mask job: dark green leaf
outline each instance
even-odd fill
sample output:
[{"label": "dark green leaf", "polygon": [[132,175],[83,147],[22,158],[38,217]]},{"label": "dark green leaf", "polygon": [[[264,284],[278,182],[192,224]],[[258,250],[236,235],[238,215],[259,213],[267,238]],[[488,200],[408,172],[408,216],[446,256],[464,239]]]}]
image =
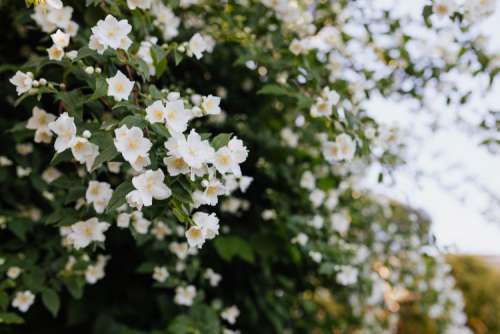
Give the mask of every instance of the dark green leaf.
[{"label": "dark green leaf", "polygon": [[60,300],[58,295],[54,290],[50,289],[44,289],[42,293],[42,302],[54,317],[57,315],[60,307]]}]

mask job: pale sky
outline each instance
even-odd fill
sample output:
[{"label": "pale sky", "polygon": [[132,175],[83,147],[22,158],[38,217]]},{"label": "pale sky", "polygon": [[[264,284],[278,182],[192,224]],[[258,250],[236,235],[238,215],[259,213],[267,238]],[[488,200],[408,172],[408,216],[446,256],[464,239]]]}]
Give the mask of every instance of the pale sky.
[{"label": "pale sky", "polygon": [[[500,254],[500,216],[486,216],[482,213],[488,203],[484,188],[500,197],[500,157],[477,145],[483,139],[455,125],[448,118],[457,110],[447,110],[438,98],[433,109],[434,116],[430,118],[428,113],[416,113],[411,103],[398,103],[375,97],[366,104],[370,114],[382,123],[401,126],[409,137],[417,137],[417,140],[409,140],[411,159],[406,167],[399,170],[394,177],[395,184],[378,185],[373,181],[372,188],[379,192],[426,211],[433,220],[433,229],[439,245],[452,251],[480,254]],[[498,79],[493,92],[486,96],[477,96],[472,100],[468,110],[464,110],[463,116],[473,124],[477,122],[479,110],[489,107],[500,111],[500,84]],[[481,24],[481,30],[491,38],[488,48],[500,52],[500,9],[496,14]],[[412,1],[378,0],[376,4],[416,16],[420,15],[424,1],[418,0]],[[437,113],[441,124],[447,126],[432,133],[429,129],[431,122]],[[477,84],[459,77],[455,78],[464,86]],[[414,173],[420,171],[424,175],[417,180]]]}]

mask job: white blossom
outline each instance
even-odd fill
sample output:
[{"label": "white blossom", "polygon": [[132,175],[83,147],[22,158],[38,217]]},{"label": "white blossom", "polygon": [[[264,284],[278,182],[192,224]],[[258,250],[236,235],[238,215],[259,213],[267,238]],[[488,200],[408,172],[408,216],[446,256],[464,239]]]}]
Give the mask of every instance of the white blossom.
[{"label": "white blossom", "polygon": [[28,310],[34,302],[35,298],[35,296],[31,291],[27,290],[23,291],[20,291],[16,292],[15,298],[13,299],[12,304],[13,307],[24,313],[28,311]]},{"label": "white blossom", "polygon": [[135,82],[130,80],[118,69],[114,77],[108,78],[106,80],[108,87],[107,95],[113,97],[117,101],[128,100],[129,95],[132,91]]},{"label": "white blossom", "polygon": [[104,232],[109,228],[110,224],[103,222],[99,222],[97,218],[91,218],[85,221],[81,221],[75,224],[71,225],[71,231],[68,237],[72,242],[75,249],[79,249],[87,247],[91,242],[105,242],[105,237]]}]

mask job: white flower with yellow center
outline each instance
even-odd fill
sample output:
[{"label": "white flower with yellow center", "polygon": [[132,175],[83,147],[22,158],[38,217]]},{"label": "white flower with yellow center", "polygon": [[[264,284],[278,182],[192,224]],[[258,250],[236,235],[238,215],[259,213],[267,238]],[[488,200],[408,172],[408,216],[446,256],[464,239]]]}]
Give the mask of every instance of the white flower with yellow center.
[{"label": "white flower with yellow center", "polygon": [[7,271],[7,277],[9,277],[11,279],[17,279],[20,275],[22,273],[22,269],[16,266],[11,266],[13,267],[9,267]]},{"label": "white flower with yellow center", "polygon": [[55,46],[59,47],[60,48],[64,48],[68,46],[70,41],[70,36],[69,34],[64,32],[59,29],[54,33],[50,35],[50,36]]},{"label": "white flower with yellow center", "polygon": [[458,3],[454,0],[435,0],[433,4],[433,12],[437,14],[438,16],[443,18],[451,16],[458,8]]},{"label": "white flower with yellow center", "polygon": [[76,160],[83,164],[85,164],[88,171],[91,171],[93,165],[95,160],[99,153],[99,147],[95,144],[91,143],[87,138],[81,137],[75,137],[71,143],[71,149],[72,153]]},{"label": "white flower with yellow center", "polygon": [[16,293],[15,297],[12,302],[12,306],[15,308],[20,309],[18,310],[24,313],[24,312],[29,311],[28,310],[34,302],[35,298],[35,296],[31,291],[27,290],[25,291],[20,291]]},{"label": "white flower with yellow center", "polygon": [[145,137],[141,129],[137,127],[133,127],[129,129],[125,124],[123,126],[115,130],[115,136],[114,143],[117,150],[123,155],[124,159],[131,163],[135,164],[139,163],[138,159],[147,161],[148,153],[152,145],[151,141]]},{"label": "white flower with yellow center", "polygon": [[93,35],[92,35],[89,40],[89,48],[96,51],[97,53],[102,55],[107,48],[107,46],[102,43],[97,36]]},{"label": "white flower with yellow center", "polygon": [[56,117],[53,115],[48,113],[44,110],[35,106],[32,111],[32,115],[26,124],[26,128],[30,129],[35,130],[35,142],[38,143],[44,142],[49,144],[52,138],[52,134],[48,128],[48,124],[54,121]]},{"label": "white flower with yellow center", "polygon": [[353,159],[356,149],[356,145],[354,141],[349,135],[345,134],[340,135],[336,137],[336,142],[338,146],[340,153],[341,159],[346,160],[348,161]]},{"label": "white flower with yellow center", "polygon": [[215,213],[209,214],[202,212],[195,212],[192,218],[195,225],[191,226],[185,233],[189,246],[193,248],[195,247],[200,248],[202,247],[206,239],[213,239],[219,232],[219,220],[216,216]]},{"label": "white flower with yellow center", "polygon": [[163,123],[165,120],[166,109],[162,101],[159,100],[154,102],[146,108],[146,120],[151,123]]},{"label": "white flower with yellow center", "polygon": [[165,119],[168,129],[174,132],[178,133],[182,133],[187,129],[187,125],[190,118],[190,114],[188,110],[185,110],[183,101],[180,99],[176,100],[167,102],[165,108]]},{"label": "white flower with yellow center", "polygon": [[103,182],[94,181],[90,181],[86,193],[85,198],[88,203],[93,205],[94,208],[97,213],[103,213],[109,202],[112,196],[113,192],[109,183]]},{"label": "white flower with yellow center", "polygon": [[169,246],[169,250],[173,253],[181,260],[185,259],[188,255],[189,248],[188,244],[184,242],[180,243],[176,242],[172,242]]},{"label": "white flower with yellow center", "polygon": [[157,266],[155,267],[154,268],[153,274],[152,276],[155,281],[162,283],[166,281],[169,276],[169,271],[168,273],[167,268],[162,266],[162,267]]},{"label": "white flower with yellow center", "polygon": [[53,167],[48,167],[50,168],[45,169],[41,176],[44,181],[50,184],[62,175],[60,171],[57,169]]},{"label": "white flower with yellow center", "polygon": [[113,97],[117,101],[128,100],[128,98],[133,89],[135,82],[128,79],[122,72],[118,70],[114,77],[105,79],[108,85],[107,95]]},{"label": "white flower with yellow center", "polygon": [[205,188],[203,193],[204,197],[204,199],[203,204],[207,204],[212,206],[217,205],[218,201],[218,196],[222,195],[226,193],[226,190],[222,183],[217,179],[215,178],[211,178],[202,182],[202,186]]},{"label": "white flower with yellow center", "polygon": [[196,289],[194,286],[190,285],[186,287],[180,287],[180,286],[176,288],[176,294],[174,299],[175,303],[179,305],[190,306],[193,304],[193,301],[196,296]]},{"label": "white flower with yellow center", "polygon": [[[127,200],[131,199],[135,200],[132,203],[140,201],[144,206],[151,206],[153,198],[158,200],[162,200],[167,198],[171,196],[171,191],[169,187],[164,183],[164,175],[161,169],[154,170],[149,170],[139,175],[132,178],[132,183],[136,190],[130,192],[127,196]],[[129,200],[129,206],[131,203]]]},{"label": "white flower with yellow center", "polygon": [[74,140],[76,133],[76,126],[74,122],[74,118],[69,116],[67,112],[63,112],[55,121],[48,123],[48,128],[58,136],[54,144],[55,151],[59,153],[71,147],[72,141]]},{"label": "white flower with yellow center", "polygon": [[47,49],[48,57],[51,60],[61,61],[65,54],[63,49],[55,45],[54,45]]},{"label": "white flower with yellow center", "polygon": [[137,233],[140,234],[147,234],[151,223],[148,219],[144,218],[143,213],[140,211],[133,211],[131,215],[131,221],[132,225]]},{"label": "white flower with yellow center", "polygon": [[72,242],[75,249],[79,249],[87,247],[90,243],[95,242],[105,242],[105,237],[104,233],[111,225],[105,222],[99,222],[97,218],[90,218],[89,220],[77,222],[76,224],[71,225],[71,231],[68,235],[68,237]]},{"label": "white flower with yellow center", "polygon": [[311,116],[315,118],[320,117],[327,117],[331,115],[333,111],[332,109],[333,105],[327,100],[320,97],[318,99],[317,97],[315,104],[313,104],[310,110],[310,112]]},{"label": "white flower with yellow center", "polygon": [[171,156],[163,158],[163,161],[167,168],[167,170],[170,176],[176,176],[182,174],[188,174],[190,170],[189,167],[182,157]]},{"label": "white flower with yellow center", "polygon": [[213,160],[214,152],[213,148],[209,144],[208,140],[202,140],[200,136],[193,128],[186,139],[182,134],[175,138],[176,142],[176,152],[172,155],[177,155],[183,158],[184,161],[191,167],[195,169],[201,169],[203,165]]},{"label": "white flower with yellow center", "polygon": [[201,107],[204,113],[210,115],[215,115],[220,114],[221,110],[219,105],[221,100],[220,97],[209,95],[210,96],[203,97],[202,100]]},{"label": "white flower with yellow center", "polygon": [[127,35],[131,32],[132,28],[128,21],[124,19],[119,21],[111,15],[107,15],[105,19],[97,22],[96,26],[91,29],[94,36],[98,39],[99,43],[107,47],[114,49],[118,49],[123,47],[124,41],[128,39]]},{"label": "white flower with yellow center", "polygon": [[18,95],[20,95],[24,93],[29,91],[32,87],[33,83],[33,76],[31,72],[26,73],[20,72],[22,71],[17,71],[13,77],[9,80],[12,84],[16,86],[16,91]]}]

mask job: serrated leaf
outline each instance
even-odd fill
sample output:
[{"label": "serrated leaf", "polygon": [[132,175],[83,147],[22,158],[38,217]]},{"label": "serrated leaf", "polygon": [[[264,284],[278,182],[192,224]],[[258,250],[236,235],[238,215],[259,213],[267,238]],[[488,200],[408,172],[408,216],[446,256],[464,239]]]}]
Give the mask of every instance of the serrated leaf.
[{"label": "serrated leaf", "polygon": [[126,202],[126,195],[134,189],[133,185],[132,185],[131,181],[126,181],[122,183],[114,190],[114,191],[110,201],[106,210],[106,212],[111,212],[115,210]]},{"label": "serrated leaf", "polygon": [[48,288],[43,290],[42,295],[42,301],[45,306],[53,316],[54,317],[56,317],[59,311],[60,307],[60,300],[58,294],[53,290]]}]

